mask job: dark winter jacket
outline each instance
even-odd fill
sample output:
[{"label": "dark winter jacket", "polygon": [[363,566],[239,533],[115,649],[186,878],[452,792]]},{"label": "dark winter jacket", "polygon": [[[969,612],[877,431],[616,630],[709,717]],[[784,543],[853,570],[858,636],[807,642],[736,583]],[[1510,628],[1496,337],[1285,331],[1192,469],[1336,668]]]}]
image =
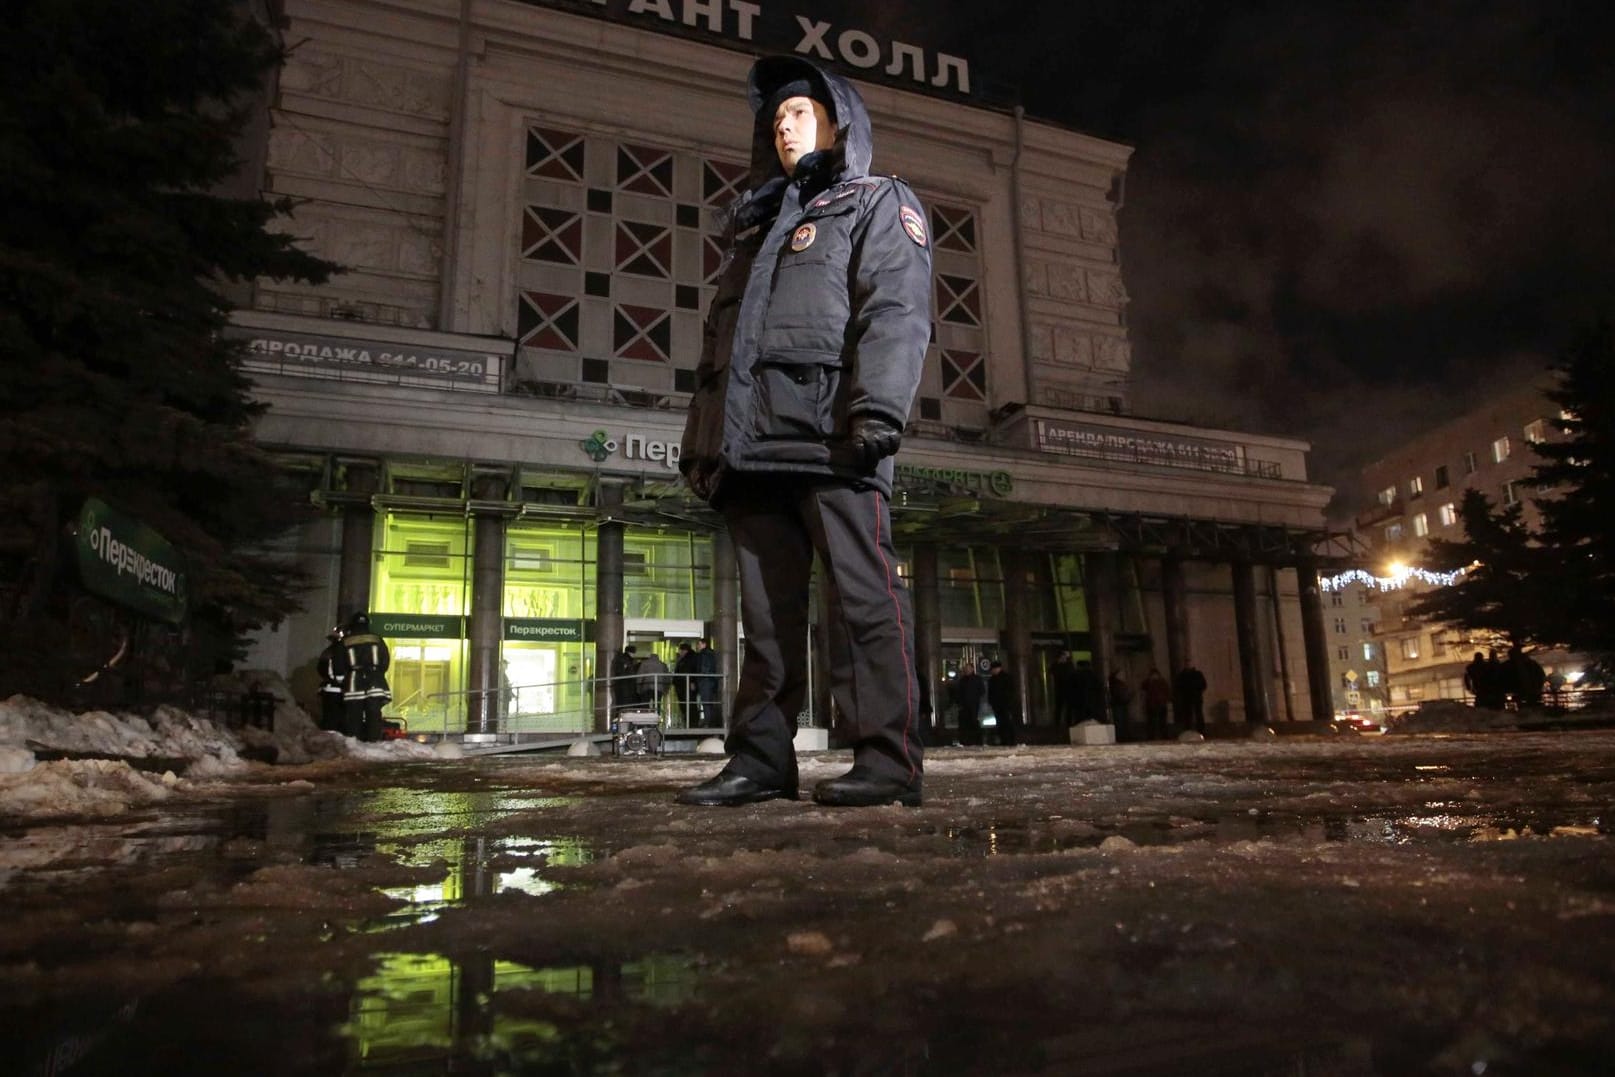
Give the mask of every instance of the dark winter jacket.
[{"label": "dark winter jacket", "polygon": [[[870,469],[860,466],[848,435],[852,418],[868,413],[903,429],[919,382],[930,331],[930,243],[920,202],[902,180],[868,175],[872,151],[871,129],[863,102],[851,84],[794,56],[762,59],[753,69],[749,97],[755,118],[750,186],[730,210],[725,259],[706,321],[704,346],[682,442],[680,466],[697,492],[710,498],[727,472],[795,472],[867,482],[890,494],[894,464],[889,456]],[[834,105],[835,147],[803,157],[787,180],[774,149],[772,99],[775,90],[801,77],[821,86]]]}]

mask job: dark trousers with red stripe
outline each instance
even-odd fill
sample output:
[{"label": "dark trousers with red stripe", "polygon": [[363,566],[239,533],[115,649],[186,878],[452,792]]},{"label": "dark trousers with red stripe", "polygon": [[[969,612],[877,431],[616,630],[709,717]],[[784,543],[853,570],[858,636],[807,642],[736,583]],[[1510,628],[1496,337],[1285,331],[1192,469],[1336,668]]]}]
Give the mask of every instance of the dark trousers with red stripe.
[{"label": "dark trousers with red stripe", "polygon": [[820,614],[827,622],[831,691],[854,750],[854,761],[884,777],[918,783],[923,763],[918,714],[911,602],[898,573],[886,497],[876,490],[772,473],[766,476],[729,476],[722,507],[735,548],[739,570],[745,651],[726,749],[732,757],[728,768],[759,782],[794,784],[797,772],[792,737],[809,688],[808,667],[809,598],[815,553],[828,577],[830,606]]}]

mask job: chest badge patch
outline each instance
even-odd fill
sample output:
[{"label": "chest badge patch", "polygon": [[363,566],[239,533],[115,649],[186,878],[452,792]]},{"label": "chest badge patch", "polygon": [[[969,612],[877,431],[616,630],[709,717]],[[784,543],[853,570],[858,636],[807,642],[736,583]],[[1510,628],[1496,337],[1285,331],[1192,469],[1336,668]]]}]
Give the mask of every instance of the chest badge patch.
[{"label": "chest badge patch", "polygon": [[907,206],[901,206],[899,211],[900,221],[906,233],[920,247],[927,247],[928,239],[925,224],[919,213],[914,209]]},{"label": "chest badge patch", "polygon": [[802,252],[812,245],[816,237],[816,226],[812,223],[804,223],[797,228],[793,234],[790,243],[790,249],[794,252]]}]

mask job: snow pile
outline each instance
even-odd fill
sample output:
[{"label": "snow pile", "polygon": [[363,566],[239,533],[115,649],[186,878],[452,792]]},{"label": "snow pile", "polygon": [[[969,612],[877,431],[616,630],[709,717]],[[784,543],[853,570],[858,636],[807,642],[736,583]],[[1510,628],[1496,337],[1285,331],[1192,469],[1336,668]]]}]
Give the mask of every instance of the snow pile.
[{"label": "snow pile", "polygon": [[253,763],[305,764],[319,760],[345,758],[369,761],[392,761],[433,756],[430,747],[407,740],[364,745],[318,728],[295,701],[283,679],[272,673],[253,671],[229,676],[216,687],[234,696],[256,691],[273,697],[273,727],[244,726],[236,731],[174,706],[161,706],[149,715],[93,711],[76,714],[18,694],[0,702],[0,817],[97,816],[120,814],[134,806],[163,800],[197,780],[243,775]]},{"label": "snow pile", "polygon": [[1553,712],[1540,708],[1528,707],[1516,711],[1478,708],[1457,700],[1428,700],[1420,704],[1416,710],[1392,718],[1386,726],[1386,733],[1451,733],[1519,730],[1522,726],[1541,728],[1541,723],[1552,721],[1563,723],[1562,728],[1584,726],[1590,728],[1608,724],[1615,716],[1615,709],[1607,699],[1600,697],[1573,711]]}]

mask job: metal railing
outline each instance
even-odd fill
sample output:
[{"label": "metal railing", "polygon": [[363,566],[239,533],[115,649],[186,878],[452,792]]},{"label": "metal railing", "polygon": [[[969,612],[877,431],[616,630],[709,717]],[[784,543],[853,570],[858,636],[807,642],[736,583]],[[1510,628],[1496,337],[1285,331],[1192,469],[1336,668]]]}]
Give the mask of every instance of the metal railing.
[{"label": "metal railing", "polygon": [[[640,702],[637,689],[639,674],[560,680],[517,685],[502,685],[497,688],[412,695],[406,703],[387,709],[388,716],[406,718],[410,734],[462,734],[468,731],[467,716],[481,711],[488,701],[493,720],[486,732],[501,737],[536,735],[585,735],[594,733],[596,699],[601,691],[609,692],[611,716],[628,711],[657,713],[664,729],[686,729],[685,694],[679,683],[684,677],[669,673],[662,678],[666,686],[655,701]],[[710,705],[709,725],[692,727],[722,729],[722,704],[715,699]],[[635,686],[630,692],[620,691],[623,683]]]}]

